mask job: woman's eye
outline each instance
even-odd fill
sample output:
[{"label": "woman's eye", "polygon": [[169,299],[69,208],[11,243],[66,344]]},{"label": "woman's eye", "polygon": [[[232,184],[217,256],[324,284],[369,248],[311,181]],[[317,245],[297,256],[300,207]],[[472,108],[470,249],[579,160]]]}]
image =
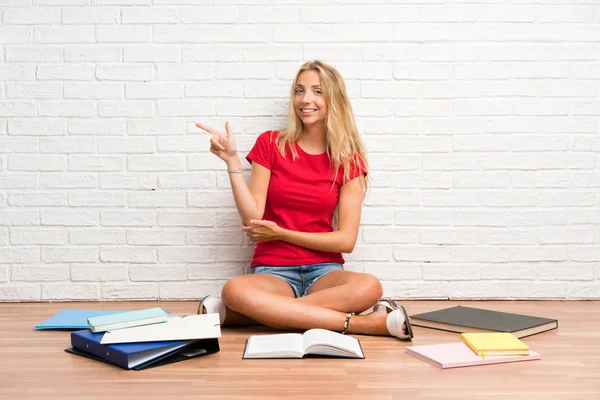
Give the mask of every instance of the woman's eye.
[{"label": "woman's eye", "polygon": [[297,94],[302,92],[302,89],[296,89],[295,93],[297,93]]},{"label": "woman's eye", "polygon": [[323,94],[322,93],[322,91],[320,90],[316,90],[315,93],[319,95]]}]

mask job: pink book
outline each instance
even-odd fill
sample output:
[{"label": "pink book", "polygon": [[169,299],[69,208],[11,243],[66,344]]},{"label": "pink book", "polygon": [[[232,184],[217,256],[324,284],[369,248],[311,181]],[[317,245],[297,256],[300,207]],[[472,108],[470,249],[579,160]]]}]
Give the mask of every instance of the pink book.
[{"label": "pink book", "polygon": [[476,354],[462,341],[457,343],[452,343],[431,345],[411,346],[406,348],[407,353],[436,366],[440,368],[450,368],[502,363],[523,361],[536,360],[542,359],[540,354],[530,350],[530,356],[488,356],[484,358]]}]

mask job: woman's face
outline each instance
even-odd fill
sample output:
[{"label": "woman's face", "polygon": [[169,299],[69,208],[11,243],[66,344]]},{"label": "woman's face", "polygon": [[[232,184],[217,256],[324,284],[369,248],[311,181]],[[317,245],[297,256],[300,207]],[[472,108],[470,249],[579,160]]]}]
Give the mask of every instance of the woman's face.
[{"label": "woman's face", "polygon": [[304,125],[312,125],[323,122],[327,114],[327,105],[324,99],[319,74],[313,70],[309,70],[301,73],[299,77],[295,88],[294,107],[296,113],[302,121]]}]

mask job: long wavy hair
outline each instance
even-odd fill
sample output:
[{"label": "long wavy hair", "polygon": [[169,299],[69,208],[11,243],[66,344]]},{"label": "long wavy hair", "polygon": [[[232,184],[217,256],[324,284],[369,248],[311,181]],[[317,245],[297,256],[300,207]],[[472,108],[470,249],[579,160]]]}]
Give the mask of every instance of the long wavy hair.
[{"label": "long wavy hair", "polygon": [[[298,71],[292,84],[290,92],[289,113],[287,127],[279,131],[277,147],[284,158],[288,147],[291,151],[294,160],[298,155],[294,143],[301,138],[303,130],[303,124],[294,107],[294,101],[297,82],[299,77],[303,72],[311,70],[316,71],[319,75],[324,98],[328,109],[325,119],[325,124],[327,147],[327,152],[333,167],[333,183],[337,180],[339,168],[343,167],[344,174],[343,183],[349,182],[350,171],[354,168],[360,168],[361,161],[368,170],[365,147],[359,135],[343,78],[335,68],[319,60],[313,60],[302,65]],[[366,190],[367,180],[365,179],[365,186],[362,190]]]}]

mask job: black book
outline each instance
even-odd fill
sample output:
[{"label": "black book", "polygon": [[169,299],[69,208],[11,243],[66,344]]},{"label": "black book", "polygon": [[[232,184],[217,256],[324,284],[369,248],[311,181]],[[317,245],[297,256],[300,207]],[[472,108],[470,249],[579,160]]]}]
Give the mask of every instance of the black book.
[{"label": "black book", "polygon": [[410,321],[413,326],[417,326],[460,333],[471,332],[508,332],[520,338],[555,329],[558,327],[558,321],[554,319],[511,313],[501,312],[462,306],[456,306],[450,308],[418,314],[410,316]]}]

